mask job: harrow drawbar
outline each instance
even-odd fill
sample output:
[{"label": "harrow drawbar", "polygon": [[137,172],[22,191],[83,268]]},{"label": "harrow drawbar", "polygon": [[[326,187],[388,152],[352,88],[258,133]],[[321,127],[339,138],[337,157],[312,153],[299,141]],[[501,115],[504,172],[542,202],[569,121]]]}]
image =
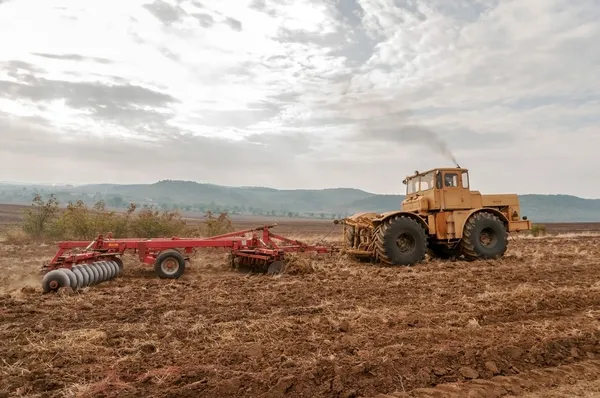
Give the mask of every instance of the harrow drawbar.
[{"label": "harrow drawbar", "polygon": [[199,248],[218,248],[229,249],[232,267],[248,267],[255,271],[273,274],[282,272],[285,267],[285,254],[289,252],[306,252],[329,253],[333,251],[328,247],[309,245],[303,242],[274,234],[270,230],[276,224],[205,238],[181,238],[177,237],[152,239],[133,238],[121,239],[114,239],[109,232],[106,237],[100,235],[92,241],[66,241],[58,242],[58,251],[52,260],[43,267],[44,276],[42,282],[43,291],[47,293],[67,286],[75,290],[113,279],[123,272],[123,263],[121,256],[128,252],[136,253],[142,263],[154,266],[155,273],[161,278],[176,279],[184,273],[186,263],[190,263],[189,255]]}]

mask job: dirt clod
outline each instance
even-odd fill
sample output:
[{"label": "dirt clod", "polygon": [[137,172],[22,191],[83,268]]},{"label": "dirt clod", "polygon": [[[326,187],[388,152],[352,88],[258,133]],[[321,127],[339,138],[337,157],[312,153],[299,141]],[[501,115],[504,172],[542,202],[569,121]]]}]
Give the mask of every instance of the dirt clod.
[{"label": "dirt clod", "polygon": [[21,292],[25,294],[33,294],[37,293],[37,291],[35,287],[27,285],[22,288],[21,287]]},{"label": "dirt clod", "polygon": [[75,294],[75,291],[70,287],[61,287],[57,290],[57,294],[62,297],[71,296]]},{"label": "dirt clod", "polygon": [[437,367],[432,370],[434,375],[439,376],[439,377],[444,376],[448,373],[446,369]]},{"label": "dirt clod", "polygon": [[282,393],[284,394],[288,392],[292,387],[296,381],[296,376],[290,375],[289,375],[279,379],[273,389],[272,392]]},{"label": "dirt clod", "polygon": [[490,361],[486,361],[485,364],[486,369],[492,373],[494,375],[496,375],[500,373],[500,371],[495,362]]},{"label": "dirt clod", "polygon": [[479,372],[476,370],[470,367],[461,367],[460,370],[459,370],[462,376],[468,379],[475,379],[479,377]]},{"label": "dirt clod", "polygon": [[340,331],[344,332],[348,332],[350,328],[350,325],[348,321],[346,320],[342,320],[344,321],[341,321],[338,327]]}]

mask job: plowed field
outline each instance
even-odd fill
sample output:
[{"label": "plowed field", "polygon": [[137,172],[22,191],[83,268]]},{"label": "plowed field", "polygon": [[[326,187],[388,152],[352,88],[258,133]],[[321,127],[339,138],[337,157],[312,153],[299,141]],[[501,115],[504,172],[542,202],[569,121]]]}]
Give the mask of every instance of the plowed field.
[{"label": "plowed field", "polygon": [[[231,270],[222,251],[200,251],[181,280],[158,280],[151,269],[138,264],[135,258],[126,258],[123,276],[70,294],[41,294],[39,265],[53,256],[54,246],[0,245],[0,390],[6,396],[49,397],[144,397],[372,397],[382,394],[399,397],[499,397],[504,396],[545,397],[600,396],[600,236],[511,240],[508,255],[500,261],[462,262],[431,261],[412,267],[387,268],[358,263],[339,255],[295,255],[286,274],[277,276],[253,275]],[[276,231],[289,234],[293,226],[296,236],[318,241],[315,229],[327,234],[331,224],[298,223]]]}]

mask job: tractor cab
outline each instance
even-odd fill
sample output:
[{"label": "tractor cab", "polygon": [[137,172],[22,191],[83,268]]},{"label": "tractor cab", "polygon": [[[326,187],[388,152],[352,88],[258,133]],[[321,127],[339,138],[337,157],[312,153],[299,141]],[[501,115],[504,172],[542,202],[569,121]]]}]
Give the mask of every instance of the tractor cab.
[{"label": "tractor cab", "polygon": [[427,212],[433,210],[450,210],[467,209],[471,208],[471,193],[469,189],[469,181],[468,170],[458,167],[453,168],[439,168],[420,173],[417,170],[413,176],[407,176],[403,182],[406,186],[406,198],[402,203],[402,209],[406,211],[417,212]]}]

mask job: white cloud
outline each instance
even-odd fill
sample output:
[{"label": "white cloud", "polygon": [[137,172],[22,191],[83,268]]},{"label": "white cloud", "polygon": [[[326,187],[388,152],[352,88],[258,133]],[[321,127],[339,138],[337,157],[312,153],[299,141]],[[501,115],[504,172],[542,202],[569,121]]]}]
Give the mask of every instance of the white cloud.
[{"label": "white cloud", "polygon": [[[160,178],[200,180],[231,185],[267,185],[287,188],[353,186],[377,192],[402,192],[401,177],[415,170],[450,164],[448,159],[419,142],[399,142],[393,132],[404,125],[427,126],[445,140],[462,165],[472,168],[474,186],[485,192],[551,192],[600,197],[600,190],[586,181],[600,165],[596,152],[599,143],[600,63],[600,5],[597,1],[537,0],[430,0],[418,3],[406,0],[346,0],[336,3],[315,0],[277,1],[273,0],[221,1],[116,1],[50,0],[39,3],[32,0],[18,0],[0,4],[0,37],[6,37],[0,56],[0,117],[6,130],[0,130],[0,180],[87,182],[97,167],[103,168],[103,178],[113,181],[154,181]],[[103,154],[73,155],[72,149],[93,150],[85,141],[52,143],[56,136],[83,136],[96,140],[102,137]],[[14,163],[17,158],[36,159],[48,167],[28,166],[31,162]],[[30,138],[46,145],[21,145]],[[162,155],[169,149],[180,157]],[[369,143],[369,132],[380,138]],[[558,183],[547,175],[561,175]],[[128,161],[144,166],[130,168]],[[255,143],[259,133],[266,139]]]}]

